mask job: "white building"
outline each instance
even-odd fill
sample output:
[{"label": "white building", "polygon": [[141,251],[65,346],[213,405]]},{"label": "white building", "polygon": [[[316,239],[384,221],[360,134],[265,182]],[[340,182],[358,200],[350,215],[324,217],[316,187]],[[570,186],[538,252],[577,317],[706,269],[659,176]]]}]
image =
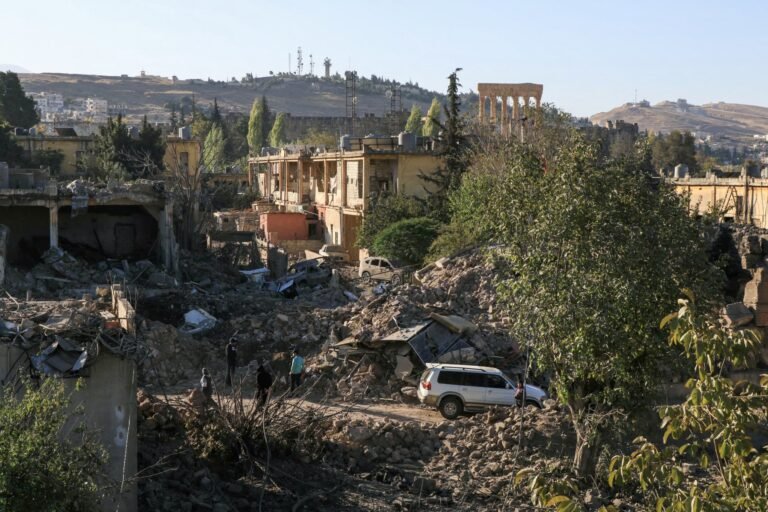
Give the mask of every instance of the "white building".
[{"label": "white building", "polygon": [[86,99],[86,111],[94,116],[106,116],[108,113],[108,104],[107,100],[96,98],[90,98],[90,97]]},{"label": "white building", "polygon": [[34,93],[30,95],[35,102],[37,110],[42,121],[53,120],[64,111],[64,99],[62,94],[42,92],[40,93]]}]

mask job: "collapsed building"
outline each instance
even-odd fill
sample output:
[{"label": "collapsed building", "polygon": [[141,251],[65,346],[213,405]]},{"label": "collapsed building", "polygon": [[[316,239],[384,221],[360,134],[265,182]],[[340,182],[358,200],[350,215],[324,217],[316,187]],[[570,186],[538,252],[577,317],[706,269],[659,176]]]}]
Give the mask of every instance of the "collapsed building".
[{"label": "collapsed building", "polygon": [[[4,298],[0,303],[3,313],[0,330],[0,384],[18,394],[22,394],[26,386],[32,386],[47,378],[62,379],[70,396],[70,412],[81,411],[72,416],[62,435],[77,443],[80,436],[76,424],[80,419],[87,429],[98,434],[98,440],[107,452],[106,482],[99,482],[101,487],[108,490],[102,501],[102,510],[137,511],[137,490],[134,480],[137,470],[136,364],[144,355],[136,337],[135,314],[120,285],[98,287],[96,298],[64,301],[18,301]],[[86,382],[84,386],[74,385],[81,379]]]},{"label": "collapsed building", "polygon": [[69,183],[59,183],[49,178],[47,171],[18,169],[10,170],[7,165],[0,163],[0,225],[5,227],[4,246],[0,248],[3,263],[25,266],[39,260],[44,252],[50,248],[62,248],[89,261],[96,261],[108,258],[136,260],[149,258],[169,269],[175,268],[176,250],[173,232],[173,202],[166,196],[163,182],[143,180],[128,183],[97,186],[78,179]]}]

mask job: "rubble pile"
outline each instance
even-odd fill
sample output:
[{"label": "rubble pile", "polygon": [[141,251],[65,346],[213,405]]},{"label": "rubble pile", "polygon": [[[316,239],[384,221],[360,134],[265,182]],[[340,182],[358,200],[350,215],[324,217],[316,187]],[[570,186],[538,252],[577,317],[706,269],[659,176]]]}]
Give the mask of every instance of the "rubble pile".
[{"label": "rubble pile", "polygon": [[385,468],[389,468],[390,482],[400,488],[425,496],[434,495],[447,500],[472,499],[490,500],[498,499],[501,491],[512,484],[510,476],[524,467],[542,467],[568,463],[574,444],[574,436],[566,415],[549,400],[547,409],[542,410],[530,405],[523,414],[517,408],[493,408],[484,413],[434,425],[412,422],[404,423],[388,419],[353,419],[342,417],[331,421],[326,436],[326,452],[323,461],[364,477],[381,479]]}]

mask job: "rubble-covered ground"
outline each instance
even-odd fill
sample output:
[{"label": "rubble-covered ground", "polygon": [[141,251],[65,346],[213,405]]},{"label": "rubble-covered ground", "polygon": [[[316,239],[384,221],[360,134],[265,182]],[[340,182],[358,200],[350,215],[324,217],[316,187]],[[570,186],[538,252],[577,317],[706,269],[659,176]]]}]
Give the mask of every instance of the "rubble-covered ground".
[{"label": "rubble-covered ground", "polygon": [[[417,378],[423,367],[407,345],[382,341],[388,334],[421,323],[433,314],[462,316],[476,328],[466,336],[474,359],[514,373],[522,363],[516,342],[508,334],[509,321],[496,302],[493,261],[479,250],[442,260],[417,273],[412,282],[395,287],[367,287],[358,281],[352,268],[340,268],[328,283],[299,289],[299,296],[290,300],[245,279],[238,271],[212,255],[184,255],[178,275],[171,275],[150,261],[103,261],[88,263],[59,250],[51,250],[32,268],[6,270],[6,288],[12,300],[37,299],[65,301],[99,296],[97,285],[121,283],[137,312],[137,339],[142,345],[139,372],[139,497],[141,510],[224,511],[261,510],[532,510],[526,491],[511,484],[517,470],[531,467],[552,473],[568,466],[573,450],[573,433],[565,414],[550,401],[544,410],[497,409],[452,421],[444,420],[415,401]],[[254,406],[255,368],[264,362],[277,378],[268,412]],[[295,346],[307,359],[307,378],[300,396],[285,396],[291,352]],[[226,342],[235,334],[239,342],[235,392],[224,385]],[[218,406],[204,406],[196,389],[203,366],[211,370]],[[196,334],[184,333],[185,313],[201,309],[217,321]],[[625,504],[623,496],[608,496],[595,490],[585,498],[585,506],[592,511],[605,504]],[[408,357],[414,369],[406,375],[397,375],[398,357]],[[747,246],[748,232],[730,235],[738,247]]]}]

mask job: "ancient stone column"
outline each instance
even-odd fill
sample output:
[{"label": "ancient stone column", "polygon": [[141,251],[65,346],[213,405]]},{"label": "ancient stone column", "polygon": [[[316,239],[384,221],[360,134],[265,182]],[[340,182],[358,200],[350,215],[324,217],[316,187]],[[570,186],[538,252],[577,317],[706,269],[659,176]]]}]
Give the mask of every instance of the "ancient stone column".
[{"label": "ancient stone column", "polygon": [[481,123],[484,121],[484,107],[485,97],[481,95],[479,97],[479,119]]},{"label": "ancient stone column", "polygon": [[507,134],[508,130],[507,129],[507,103],[508,99],[506,95],[502,97],[501,120],[501,128],[502,134]]},{"label": "ancient stone column", "polygon": [[497,120],[497,98],[495,95],[491,95],[493,96],[490,96],[491,102],[491,121],[495,123]]}]

